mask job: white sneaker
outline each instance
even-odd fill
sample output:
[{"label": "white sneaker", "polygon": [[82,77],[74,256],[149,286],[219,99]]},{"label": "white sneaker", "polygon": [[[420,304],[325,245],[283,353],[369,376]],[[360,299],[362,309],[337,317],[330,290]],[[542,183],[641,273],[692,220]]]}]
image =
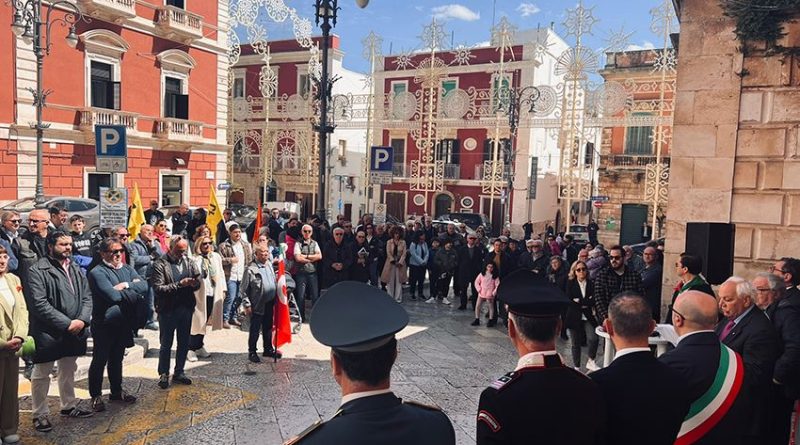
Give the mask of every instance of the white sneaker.
[{"label": "white sneaker", "polygon": [[194,351],[198,358],[207,358],[211,356],[211,354],[203,347],[201,347],[201,348],[195,351]]},{"label": "white sneaker", "polygon": [[589,359],[587,362],[586,367],[587,371],[591,372],[599,370],[600,368],[593,359]]},{"label": "white sneaker", "polygon": [[3,444],[16,444],[20,442],[20,436],[16,434],[12,434],[7,436],[3,438]]},{"label": "white sneaker", "polygon": [[424,302],[427,304],[432,304],[436,302],[436,301],[435,297],[431,297]]},{"label": "white sneaker", "polygon": [[402,296],[399,296],[395,298],[395,301],[398,303],[402,303],[403,299],[402,300]]},{"label": "white sneaker", "polygon": [[449,305],[451,304],[450,300],[446,297],[442,299],[442,304]]},{"label": "white sneaker", "polygon": [[193,351],[189,350],[187,354],[187,361],[191,362],[195,362],[199,360],[198,359],[197,354]]}]

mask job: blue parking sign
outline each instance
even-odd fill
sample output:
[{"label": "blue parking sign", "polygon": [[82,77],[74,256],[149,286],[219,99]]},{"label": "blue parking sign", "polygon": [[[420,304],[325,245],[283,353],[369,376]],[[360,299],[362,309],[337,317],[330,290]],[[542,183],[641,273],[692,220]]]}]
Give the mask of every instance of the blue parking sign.
[{"label": "blue parking sign", "polygon": [[392,172],[393,168],[393,148],[390,146],[386,147],[380,146],[371,146],[370,167],[370,172]]},{"label": "blue parking sign", "polygon": [[95,125],[96,157],[127,157],[126,127],[119,125]]}]

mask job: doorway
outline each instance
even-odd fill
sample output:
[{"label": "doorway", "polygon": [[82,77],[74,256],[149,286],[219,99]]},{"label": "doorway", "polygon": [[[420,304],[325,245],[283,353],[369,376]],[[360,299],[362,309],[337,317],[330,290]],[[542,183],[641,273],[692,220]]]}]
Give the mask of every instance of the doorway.
[{"label": "doorway", "polygon": [[387,214],[401,221],[405,221],[406,215],[406,193],[401,191],[385,191],[385,199]]},{"label": "doorway", "polygon": [[641,243],[644,239],[643,232],[644,225],[647,221],[648,213],[648,206],[639,204],[622,204],[622,211],[620,237],[620,245],[629,245]]},{"label": "doorway", "polygon": [[111,173],[105,173],[87,172],[87,198],[99,201],[100,195],[99,187],[110,187],[111,181]]},{"label": "doorway", "polygon": [[452,208],[453,200],[451,196],[442,192],[441,194],[437,195],[435,201],[435,213],[434,215],[437,220],[440,216],[444,214],[448,214],[452,212]]}]

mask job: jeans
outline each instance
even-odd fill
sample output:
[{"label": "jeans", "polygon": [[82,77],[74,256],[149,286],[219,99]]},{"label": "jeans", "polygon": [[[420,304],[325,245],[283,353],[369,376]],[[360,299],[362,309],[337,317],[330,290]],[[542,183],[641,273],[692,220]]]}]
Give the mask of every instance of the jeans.
[{"label": "jeans", "polygon": [[438,283],[439,279],[439,273],[437,268],[433,267],[429,267],[429,287],[430,297],[436,297],[439,291]]},{"label": "jeans", "polygon": [[104,370],[107,366],[108,377],[110,385],[111,394],[118,395],[122,393],[122,370],[126,341],[124,336],[131,336],[124,326],[118,326],[108,327],[93,323],[92,328],[92,334],[94,342],[92,357],[88,375],[90,397],[101,397]]},{"label": "jeans", "polygon": [[305,301],[307,297],[312,301],[312,308],[319,295],[319,289],[317,275],[315,272],[310,274],[300,272],[295,277],[295,299],[299,309],[301,318],[304,322],[307,321],[305,313]]},{"label": "jeans", "polygon": [[235,318],[237,309],[241,301],[239,294],[240,281],[228,280],[227,283],[227,293],[224,300],[223,309],[223,321],[227,322]]},{"label": "jeans", "polygon": [[248,340],[248,353],[257,353],[257,342],[260,333],[263,340],[263,347],[265,352],[273,352],[275,349],[272,344],[273,315],[274,313],[274,301],[266,304],[264,314],[257,314],[253,312],[251,316],[250,321]]},{"label": "jeans", "polygon": [[158,365],[158,371],[159,375],[168,374],[170,365],[171,355],[171,350],[174,338],[177,337],[177,345],[176,349],[174,375],[183,374],[187,355],[189,348],[192,315],[194,311],[193,308],[182,306],[177,306],[169,312],[159,314],[160,332],[160,347]]},{"label": "jeans", "polygon": [[416,294],[417,287],[419,290],[419,295],[422,299],[423,295],[423,289],[425,278],[426,270],[426,266],[420,266],[410,265],[410,294],[413,298]]},{"label": "jeans", "polygon": [[582,320],[582,329],[568,329],[571,346],[571,350],[573,362],[573,366],[577,367],[581,366],[581,345],[584,339],[586,339],[588,346],[588,358],[594,360],[597,353],[599,342],[599,338],[592,324],[585,320]]}]

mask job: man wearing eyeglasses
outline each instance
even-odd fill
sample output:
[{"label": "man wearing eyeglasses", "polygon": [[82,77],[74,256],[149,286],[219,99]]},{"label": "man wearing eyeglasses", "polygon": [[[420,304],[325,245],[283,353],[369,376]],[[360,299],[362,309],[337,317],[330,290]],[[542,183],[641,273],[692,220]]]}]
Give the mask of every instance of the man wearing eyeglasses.
[{"label": "man wearing eyeglasses", "polygon": [[154,225],[159,221],[165,219],[163,212],[159,211],[158,208],[159,204],[157,200],[150,200],[150,208],[144,212],[145,221],[147,224]]},{"label": "man wearing eyeglasses", "polygon": [[[689,290],[696,290],[707,294],[713,298],[717,298],[711,287],[701,275],[702,269],[702,259],[697,256],[683,253],[675,263],[676,273],[680,280],[675,289],[672,299],[672,305],[680,294]],[[671,313],[667,312],[666,323],[671,323]]]},{"label": "man wearing eyeglasses", "polygon": [[323,288],[328,288],[337,283],[348,279],[350,270],[353,263],[352,247],[344,240],[345,230],[340,227],[333,230],[333,239],[328,242],[323,250]]},{"label": "man wearing eyeglasses", "polygon": [[108,366],[108,377],[111,389],[110,400],[131,404],[138,399],[122,389],[122,365],[125,349],[133,345],[133,333],[139,305],[144,303],[145,296],[148,291],[148,284],[131,266],[123,263],[122,255],[125,251],[122,240],[115,238],[105,238],[98,248],[102,260],[101,264],[91,270],[88,275],[88,281],[92,294],[93,307],[91,329],[94,341],[92,360],[89,371],[89,387],[92,409],[96,412],[105,411],[105,405],[101,397],[104,369]]},{"label": "man wearing eyeglasses", "polygon": [[14,211],[3,211],[0,215],[0,223],[2,224],[2,228],[0,228],[0,239],[8,242],[12,249],[14,254],[18,257],[20,248],[19,239],[20,235],[19,230],[21,226],[21,219],[20,214]]},{"label": "man wearing eyeglasses", "polygon": [[624,252],[621,246],[616,245],[609,249],[609,267],[600,271],[595,279],[595,303],[598,317],[601,324],[608,316],[608,307],[609,303],[613,297],[621,292],[628,291],[634,292],[640,295],[644,295],[641,277],[638,273],[626,266],[624,262]]},{"label": "man wearing eyeglasses", "polygon": [[19,274],[21,281],[24,285],[28,283],[27,274],[28,270],[41,258],[45,258],[48,254],[47,244],[46,239],[49,232],[48,226],[49,220],[49,214],[47,210],[43,209],[36,209],[30,212],[28,220],[29,230],[25,234],[20,237]]}]

